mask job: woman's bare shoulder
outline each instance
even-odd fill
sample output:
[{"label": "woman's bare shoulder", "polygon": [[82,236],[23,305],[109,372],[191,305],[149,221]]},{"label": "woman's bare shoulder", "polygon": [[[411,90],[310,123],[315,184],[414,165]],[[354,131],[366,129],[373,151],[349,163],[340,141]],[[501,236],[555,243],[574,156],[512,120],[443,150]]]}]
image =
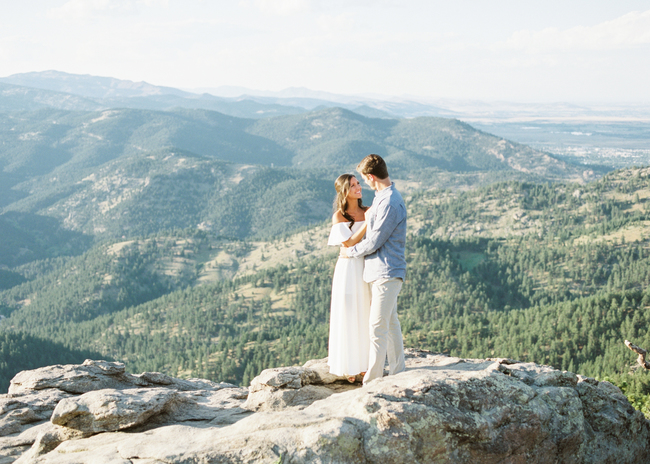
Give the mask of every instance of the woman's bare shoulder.
[{"label": "woman's bare shoulder", "polygon": [[337,210],[333,215],[332,218],[332,223],[335,224],[343,222],[349,222],[348,219],[345,218],[341,212]]}]

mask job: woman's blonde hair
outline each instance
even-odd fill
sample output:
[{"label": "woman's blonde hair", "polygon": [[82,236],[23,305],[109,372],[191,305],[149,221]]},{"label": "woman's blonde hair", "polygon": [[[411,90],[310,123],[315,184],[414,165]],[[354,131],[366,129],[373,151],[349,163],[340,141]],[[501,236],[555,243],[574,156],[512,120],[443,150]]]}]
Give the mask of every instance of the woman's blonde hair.
[{"label": "woman's blonde hair", "polygon": [[[353,217],[347,212],[348,204],[348,196],[350,189],[350,182],[352,178],[357,178],[351,174],[342,174],[336,179],[335,184],[336,195],[334,201],[333,207],[335,212],[337,211],[341,213],[347,220],[351,222],[350,227],[351,229],[355,222]],[[368,208],[363,205],[361,197],[358,200],[358,204],[361,209],[365,211]]]}]

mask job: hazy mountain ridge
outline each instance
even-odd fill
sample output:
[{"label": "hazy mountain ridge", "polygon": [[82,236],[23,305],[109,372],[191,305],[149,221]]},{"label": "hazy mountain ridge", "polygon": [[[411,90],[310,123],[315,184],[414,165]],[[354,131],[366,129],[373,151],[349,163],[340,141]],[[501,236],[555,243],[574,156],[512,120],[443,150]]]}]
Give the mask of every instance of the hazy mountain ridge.
[{"label": "hazy mountain ridge", "polygon": [[477,130],[457,120],[440,118],[423,118],[392,120],[367,118],[341,108],[333,108],[294,116],[284,116],[256,121],[249,132],[268,138],[296,153],[292,163],[300,167],[317,166],[321,163],[337,165],[356,165],[359,152],[374,152],[385,157],[390,166],[402,176],[428,168],[440,169],[445,171],[506,170],[510,169],[554,179],[591,180],[594,174],[559,160],[547,154]]},{"label": "hazy mountain ridge", "polygon": [[[95,101],[109,107],[122,107],[167,110],[179,107],[219,111],[233,116],[255,118],[286,114],[296,114],[324,107],[340,107],[355,111],[359,108],[367,114],[370,108],[376,116],[392,118],[398,117],[439,116],[454,117],[455,112],[412,100],[389,97],[347,96],[301,88],[292,88],[277,92],[251,91],[237,87],[218,89],[198,89],[198,93],[149,84],[145,82],[135,82],[107,77],[71,74],[57,71],[45,71],[19,74],[0,78],[0,82],[25,87],[60,93],[75,94]],[[75,108],[81,110],[87,108]]]},{"label": "hazy mountain ridge", "polygon": [[204,88],[199,91],[229,98],[245,98],[267,103],[289,103],[312,110],[321,105],[329,107],[337,106],[356,111],[354,108],[365,106],[388,114],[390,118],[409,118],[425,116],[457,118],[469,122],[487,122],[543,121],[559,123],[563,121],[619,121],[632,120],[649,122],[650,112],[647,102],[578,102],[492,101],[446,98],[439,98],[411,95],[392,96],[371,94],[345,95],[302,88],[289,88],[279,91],[265,91],[233,86],[223,86],[216,88]]},{"label": "hazy mountain ridge", "polygon": [[[427,98],[414,96],[356,95],[341,95],[301,88],[272,92],[239,88],[203,89],[201,94],[142,83],[56,72],[45,72],[11,76],[0,79],[0,89],[9,88],[0,99],[0,112],[8,113],[47,108],[84,111],[123,108],[160,111],[171,111],[179,108],[208,110],[246,119],[262,119],[283,115],[297,115],[329,108],[340,107],[369,118],[392,119],[427,117],[456,118],[482,130],[551,154],[563,161],[600,172],[627,166],[644,165],[650,163],[650,152],[647,148],[650,112],[646,103],[590,103],[481,101]],[[333,142],[331,148],[346,154],[364,145]],[[4,198],[16,196],[0,182],[0,192]],[[454,178],[450,185],[470,184],[474,180]],[[56,88],[75,92],[75,85],[79,85],[79,94],[64,93],[45,89]],[[35,87],[18,87],[4,82],[17,82]],[[85,94],[100,95],[96,98],[80,96]],[[525,179],[520,176],[510,174],[510,178]],[[521,163],[514,163],[525,169],[531,170]],[[6,177],[0,172],[0,180]]]},{"label": "hazy mountain ridge", "polygon": [[[312,95],[331,100],[314,100],[308,104],[303,102],[308,109],[317,104],[340,104],[373,117],[362,119],[355,118],[352,112],[331,108],[305,114],[298,108],[279,105],[254,112],[255,118],[281,112],[293,112],[294,116],[264,118],[244,129],[248,133],[262,135],[278,144],[275,148],[284,147],[294,152],[293,164],[303,167],[317,164],[353,165],[350,159],[360,152],[375,152],[389,157],[406,171],[434,168],[449,170],[501,169],[507,166],[515,170],[553,179],[563,179],[562,171],[568,171],[571,178],[578,179],[583,173],[567,164],[542,153],[508,142],[504,145],[498,138],[490,140],[488,136],[474,139],[485,146],[482,153],[465,140],[453,135],[457,140],[445,141],[440,132],[443,124],[428,118],[409,120],[383,125],[375,116],[385,119],[388,106],[402,103],[385,100],[379,106],[357,97],[338,97],[327,94],[321,95],[304,89],[298,93],[284,93],[276,98],[291,96],[302,98]],[[81,90],[85,86],[105,88],[124,87],[131,90],[125,94],[134,95],[105,101],[114,105],[151,107],[168,110],[176,98],[199,98],[186,92],[178,95],[163,87],[144,89],[132,83],[88,76],[79,76],[56,73],[51,76],[34,73],[27,76],[12,76],[8,79],[33,85],[55,86],[57,79],[62,79],[62,86],[70,86],[69,81],[79,83]],[[199,128],[192,136],[192,141],[185,139],[181,143],[171,139],[172,146],[207,155],[205,144],[214,140],[202,141],[202,133],[206,128]],[[252,115],[245,107],[252,104],[251,100],[237,101],[239,115]],[[406,102],[410,105],[420,105],[422,111],[408,114],[426,114],[424,103]],[[225,100],[203,94],[204,101]],[[426,131],[436,135],[428,140],[419,132]],[[235,140],[241,146],[252,144],[250,140]],[[270,162],[280,166],[288,162],[275,159]],[[314,124],[325,124],[320,131],[315,130]],[[476,136],[465,129],[463,137]],[[239,162],[260,162],[237,158]],[[403,138],[410,139],[406,144],[398,142]],[[193,99],[192,107],[202,106]],[[334,122],[334,118],[342,118],[338,125]],[[460,133],[456,128],[448,133]],[[148,149],[161,147],[149,145]],[[228,108],[216,108],[228,112]],[[415,145],[413,136],[419,140]],[[175,115],[183,110],[174,110]],[[230,134],[219,134],[224,138]]]},{"label": "hazy mountain ridge", "polygon": [[[0,78],[0,82],[39,89],[65,91],[101,102],[106,107],[122,107],[167,110],[179,107],[214,110],[237,117],[260,118],[285,114],[296,114],[328,107],[340,107],[369,116],[393,118],[409,118],[426,116],[456,118],[469,122],[473,122],[561,121],[650,121],[650,112],[647,103],[549,102],[521,102],[445,99],[408,95],[398,96],[376,95],[344,95],[301,88],[290,88],[279,91],[262,91],[233,86],[223,86],[219,88],[206,88],[187,91],[140,82],[85,75],[78,75],[54,71],[18,74]],[[76,108],[84,111],[89,108]]]},{"label": "hazy mountain ridge", "polygon": [[79,95],[85,97],[101,99],[115,97],[125,97],[159,95],[192,96],[190,93],[170,87],[163,87],[141,82],[136,82],[108,77],[72,74],[53,70],[39,72],[31,72],[11,75],[0,79],[1,82],[27,87],[40,88],[53,91]]},{"label": "hazy mountain ridge", "polygon": [[142,82],[138,83],[110,78],[69,74],[52,71],[44,73],[31,73],[0,78],[0,113],[30,111],[46,108],[75,111],[99,111],[114,108],[127,108],[165,111],[180,108],[212,110],[237,117],[260,118],[283,114],[295,114],[308,111],[304,108],[287,104],[265,103],[243,98],[228,99],[206,94],[199,95],[172,88],[156,86]]},{"label": "hazy mountain ridge", "polygon": [[8,84],[0,82],[0,112],[27,111],[31,111],[46,108],[53,108],[66,110],[89,111],[102,109],[102,105],[92,100],[77,95]]},{"label": "hazy mountain ridge", "polygon": [[[333,193],[330,185],[340,172],[353,171],[362,153],[374,152],[386,157],[394,179],[408,181],[409,190],[451,185],[468,176],[485,183],[511,173],[536,179],[584,181],[596,177],[595,173],[562,162],[546,154],[482,132],[456,120],[433,118],[394,120],[368,118],[337,107],[309,113],[256,120],[236,118],[212,111],[181,109],[166,111],[114,109],[97,112],[73,112],[49,109],[0,115],[0,134],[4,149],[0,154],[5,209],[57,217],[69,229],[106,238],[132,234],[145,235],[172,228],[196,227],[198,223],[210,223],[216,233],[240,238],[285,233],[293,228],[322,221],[329,216]],[[247,165],[266,166],[266,170],[243,168]],[[241,182],[228,181],[241,176]]]}]

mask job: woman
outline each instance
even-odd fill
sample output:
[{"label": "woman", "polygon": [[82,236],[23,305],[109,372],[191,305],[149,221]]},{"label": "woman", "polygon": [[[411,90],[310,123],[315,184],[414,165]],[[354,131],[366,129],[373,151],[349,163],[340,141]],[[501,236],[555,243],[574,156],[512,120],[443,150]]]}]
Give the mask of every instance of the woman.
[{"label": "woman", "polygon": [[[328,364],[333,375],[345,376],[350,383],[354,383],[357,375],[363,376],[368,367],[369,337],[370,286],[363,281],[364,258],[346,258],[340,257],[337,262],[333,276],[331,305]],[[333,224],[327,245],[350,247],[361,241],[366,232],[365,212],[369,209],[362,204],[362,188],[356,177],[350,174],[342,174],[335,182],[336,196],[334,204]]]}]

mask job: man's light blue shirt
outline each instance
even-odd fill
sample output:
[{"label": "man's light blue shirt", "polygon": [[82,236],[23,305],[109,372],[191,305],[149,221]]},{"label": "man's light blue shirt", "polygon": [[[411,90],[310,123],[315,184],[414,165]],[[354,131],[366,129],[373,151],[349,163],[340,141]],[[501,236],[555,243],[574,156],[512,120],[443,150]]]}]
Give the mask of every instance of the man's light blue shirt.
[{"label": "man's light blue shirt", "polygon": [[406,208],[402,197],[392,182],[390,186],[376,192],[367,220],[366,238],[346,251],[351,258],[365,256],[365,262],[363,278],[367,282],[372,282],[379,279],[405,278],[406,272],[405,250],[406,232]]}]

